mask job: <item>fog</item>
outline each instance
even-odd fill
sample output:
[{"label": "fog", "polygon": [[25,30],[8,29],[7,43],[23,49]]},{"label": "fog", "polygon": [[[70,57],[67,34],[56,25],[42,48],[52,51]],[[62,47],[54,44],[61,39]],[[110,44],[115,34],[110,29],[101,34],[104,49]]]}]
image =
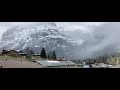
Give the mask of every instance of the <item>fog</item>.
[{"label": "fog", "polygon": [[[92,33],[87,33],[83,35],[82,33],[82,35],[80,34],[79,38],[81,37],[82,40],[84,40],[84,42],[81,46],[80,49],[75,51],[74,54],[76,58],[84,59],[89,58],[94,58],[99,56],[110,55],[114,54],[120,51],[120,23],[118,22],[109,22],[111,23],[106,23],[100,26],[93,28],[93,29]],[[83,37],[84,35],[84,39]]]},{"label": "fog", "polygon": [[[77,41],[83,41],[83,42],[79,49],[73,51],[75,57],[81,59],[92,58],[105,55],[110,55],[120,51],[120,22],[54,22],[58,25],[56,26],[60,26],[64,27],[63,33],[70,36],[73,39]],[[17,25],[30,24],[34,23],[38,23],[38,22],[4,22],[0,22],[0,40],[2,36],[2,35],[7,29]],[[42,23],[43,22],[39,22],[40,23]]]},{"label": "fog", "polygon": [[[64,31],[75,31],[76,29],[81,30],[86,32],[86,30],[90,31],[87,29],[89,27],[98,26],[102,24],[104,22],[55,22],[57,26],[59,26],[64,27]],[[47,23],[49,22],[0,22],[0,41],[2,37],[2,34],[8,29],[14,26],[21,25],[25,25],[39,23],[39,24],[42,23],[40,24]]]}]

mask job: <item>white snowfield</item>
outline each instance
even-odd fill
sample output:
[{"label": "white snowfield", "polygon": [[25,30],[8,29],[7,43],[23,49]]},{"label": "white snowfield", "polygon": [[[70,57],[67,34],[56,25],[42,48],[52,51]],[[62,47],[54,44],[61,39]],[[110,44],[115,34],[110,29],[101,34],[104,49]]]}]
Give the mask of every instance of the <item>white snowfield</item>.
[{"label": "white snowfield", "polygon": [[[25,49],[28,46],[39,47],[43,45],[38,44],[38,42],[42,42],[43,40],[45,41],[44,45],[47,45],[53,41],[48,40],[51,39],[58,39],[56,38],[61,39],[67,41],[67,42],[72,44],[73,45],[81,45],[82,43],[82,41],[76,41],[68,37],[61,33],[62,29],[62,28],[57,26],[53,23],[46,23],[48,24],[44,23],[46,24],[34,24],[22,25],[14,27],[6,31],[3,35],[2,41],[0,41],[1,44],[2,42],[2,46],[0,43],[0,48],[2,48],[7,47],[11,49],[15,49],[17,47],[21,47],[21,49]],[[57,42],[56,40],[55,44]]]}]

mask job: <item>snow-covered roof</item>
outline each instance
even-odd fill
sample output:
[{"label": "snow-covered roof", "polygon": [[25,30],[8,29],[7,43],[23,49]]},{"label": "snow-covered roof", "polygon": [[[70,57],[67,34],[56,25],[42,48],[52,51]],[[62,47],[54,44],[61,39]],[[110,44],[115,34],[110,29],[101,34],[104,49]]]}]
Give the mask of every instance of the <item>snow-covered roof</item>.
[{"label": "snow-covered roof", "polygon": [[18,53],[21,54],[28,54],[26,53]]},{"label": "snow-covered roof", "polygon": [[74,65],[76,64],[70,61],[55,61],[45,60],[41,60],[36,62],[38,63],[48,67],[53,66],[63,66],[70,65]]}]

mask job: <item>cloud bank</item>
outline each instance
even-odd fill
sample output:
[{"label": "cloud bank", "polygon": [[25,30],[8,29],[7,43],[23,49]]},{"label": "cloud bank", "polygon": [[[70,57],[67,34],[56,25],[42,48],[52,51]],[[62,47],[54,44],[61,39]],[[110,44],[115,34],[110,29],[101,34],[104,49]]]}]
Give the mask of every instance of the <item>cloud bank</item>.
[{"label": "cloud bank", "polygon": [[109,22],[111,23],[106,23],[100,26],[93,28],[93,32],[92,33],[80,34],[80,36],[78,37],[82,38],[82,39],[84,42],[80,48],[81,49],[77,50],[74,52],[76,57],[79,58],[85,59],[86,58],[94,58],[100,56],[107,55],[111,55],[117,53],[119,53],[120,49],[120,24],[119,22]]},{"label": "cloud bank", "polygon": [[[65,27],[63,33],[70,36],[70,37],[79,42],[79,41],[83,41],[82,45],[80,46],[79,50],[75,50],[74,53],[76,58],[84,59],[85,58],[91,58],[104,55],[109,55],[120,51],[120,22],[54,22],[59,26]],[[2,34],[9,28],[17,25],[30,24],[34,23],[38,23],[38,22],[0,22],[0,37],[2,37]],[[39,23],[43,23],[44,22],[40,22]]]}]

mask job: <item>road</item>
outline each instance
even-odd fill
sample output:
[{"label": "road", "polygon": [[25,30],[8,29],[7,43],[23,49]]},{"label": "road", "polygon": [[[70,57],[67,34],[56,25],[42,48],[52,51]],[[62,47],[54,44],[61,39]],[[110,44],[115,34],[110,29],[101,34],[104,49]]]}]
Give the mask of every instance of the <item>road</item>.
[{"label": "road", "polygon": [[[36,63],[29,62],[27,61],[21,61],[23,62],[19,61],[11,60],[4,61],[6,60],[0,60],[0,68],[38,68],[42,68],[43,66]],[[1,66],[2,66],[3,67],[1,67]]]}]

